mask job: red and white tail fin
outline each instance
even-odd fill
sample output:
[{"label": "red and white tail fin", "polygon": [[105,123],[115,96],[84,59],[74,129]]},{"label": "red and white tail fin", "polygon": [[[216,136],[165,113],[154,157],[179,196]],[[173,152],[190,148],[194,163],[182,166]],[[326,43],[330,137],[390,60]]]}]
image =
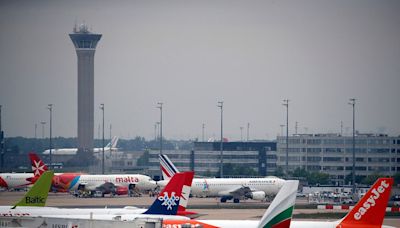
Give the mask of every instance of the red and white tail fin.
[{"label": "red and white tail fin", "polygon": [[29,155],[29,157],[31,161],[32,170],[34,174],[34,177],[38,177],[42,175],[44,172],[48,170],[48,168],[44,163],[39,157],[36,153],[30,152]]},{"label": "red and white tail fin", "polygon": [[191,189],[192,181],[194,176],[194,172],[188,172],[182,190],[181,197],[178,208],[178,213],[176,214],[186,216],[193,218],[196,215],[199,213],[188,211],[186,209],[188,202]]},{"label": "red and white tail fin", "polygon": [[190,179],[190,183],[192,180],[195,172],[182,172],[184,173],[179,173],[173,176],[165,188],[161,191],[159,195],[150,207],[144,214],[156,214],[175,215],[177,214],[179,205],[182,198],[182,192],[184,184],[188,182],[187,179]]},{"label": "red and white tail fin", "polygon": [[381,227],[382,225],[392,186],[394,181],[393,178],[379,178],[365,195],[346,216],[337,226],[337,228],[356,227]]},{"label": "red and white tail fin", "polygon": [[174,165],[168,157],[168,156],[164,154],[161,154],[159,155],[160,165],[164,181],[165,180],[169,180],[174,174],[179,173],[179,171]]}]

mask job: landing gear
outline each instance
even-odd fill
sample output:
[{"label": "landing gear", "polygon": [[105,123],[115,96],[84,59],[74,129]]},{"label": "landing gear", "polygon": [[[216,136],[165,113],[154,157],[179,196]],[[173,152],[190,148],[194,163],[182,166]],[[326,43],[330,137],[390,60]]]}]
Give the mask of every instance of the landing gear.
[{"label": "landing gear", "polygon": [[221,197],[220,202],[222,203],[226,203],[227,199],[226,197]]},{"label": "landing gear", "polygon": [[239,203],[240,201],[240,199],[236,198],[234,199],[233,200],[234,203]]}]

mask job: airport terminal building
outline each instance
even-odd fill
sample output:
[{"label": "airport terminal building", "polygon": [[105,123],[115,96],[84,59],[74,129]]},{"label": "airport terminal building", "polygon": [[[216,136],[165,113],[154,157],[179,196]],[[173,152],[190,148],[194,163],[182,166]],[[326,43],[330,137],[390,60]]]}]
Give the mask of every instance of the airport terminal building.
[{"label": "airport terminal building", "polygon": [[[298,134],[289,137],[289,157],[288,155],[289,172],[297,168],[303,168],[308,171],[313,172],[322,172],[330,175],[332,184],[344,184],[345,177],[351,174],[353,161],[353,140],[352,136],[343,136],[339,134]],[[391,176],[400,171],[400,137],[391,137],[387,135],[379,134],[358,134],[355,138],[356,172],[356,176],[367,176],[373,174],[379,174]],[[284,168],[286,164],[286,137],[277,137],[277,166]]]},{"label": "airport terminal building", "polygon": [[[257,172],[258,176],[264,176],[271,175],[276,169],[276,142],[266,141],[261,142],[223,142],[223,158],[224,164],[227,163],[240,166],[244,165],[252,168]],[[220,142],[193,142],[193,150],[163,150],[163,154],[167,155],[179,170],[183,171],[192,170],[196,171],[196,175],[214,175],[219,172],[220,164]],[[153,176],[160,175],[160,165],[158,157],[159,150],[149,150],[149,174]]]}]

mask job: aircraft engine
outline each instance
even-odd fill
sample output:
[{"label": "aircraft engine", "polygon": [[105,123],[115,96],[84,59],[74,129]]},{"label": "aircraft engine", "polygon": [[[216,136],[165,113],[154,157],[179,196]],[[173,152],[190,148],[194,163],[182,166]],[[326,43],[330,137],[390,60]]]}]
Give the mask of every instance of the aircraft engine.
[{"label": "aircraft engine", "polygon": [[125,186],[119,186],[118,188],[117,186],[115,193],[118,195],[127,195],[128,193],[128,188]]},{"label": "aircraft engine", "polygon": [[249,195],[249,198],[256,200],[263,200],[265,197],[265,192],[263,191],[253,191],[255,192],[251,192]]}]

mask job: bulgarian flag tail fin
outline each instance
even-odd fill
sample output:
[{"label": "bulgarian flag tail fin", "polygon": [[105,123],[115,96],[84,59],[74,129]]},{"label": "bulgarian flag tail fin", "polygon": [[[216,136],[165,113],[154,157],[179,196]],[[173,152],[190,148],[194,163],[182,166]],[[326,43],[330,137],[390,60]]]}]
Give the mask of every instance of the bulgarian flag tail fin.
[{"label": "bulgarian flag tail fin", "polygon": [[272,202],[263,216],[258,226],[260,228],[289,228],[291,223],[292,215],[294,208],[299,181],[297,180],[287,180],[278,193],[275,198]]}]

